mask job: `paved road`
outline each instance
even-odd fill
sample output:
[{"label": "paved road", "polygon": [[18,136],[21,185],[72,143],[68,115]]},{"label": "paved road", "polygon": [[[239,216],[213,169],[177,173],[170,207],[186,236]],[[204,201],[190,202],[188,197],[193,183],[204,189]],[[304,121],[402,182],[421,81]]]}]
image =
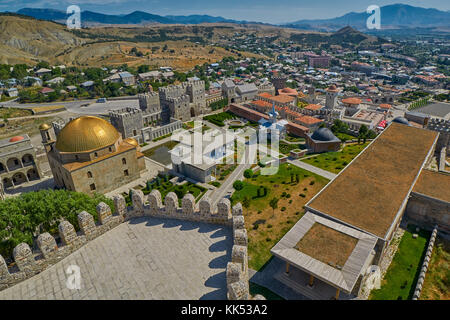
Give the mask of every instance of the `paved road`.
[{"label": "paved road", "polygon": [[[122,224],[89,243],[71,255],[36,276],[6,290],[0,292],[0,300],[9,299],[109,299],[226,299],[226,278],[225,274],[226,264],[230,260],[232,244],[231,229],[216,225],[150,218],[140,218]],[[69,290],[66,285],[66,270],[71,265],[79,265],[81,273],[81,290]]]},{"label": "paved road", "polygon": [[[88,100],[66,101],[48,103],[36,104],[22,104],[15,102],[4,104],[8,107],[23,108],[37,107],[61,105],[65,107],[67,111],[76,114],[99,115],[107,115],[109,112],[109,110],[114,110],[121,109],[127,107],[139,107],[139,102],[137,97],[129,97],[128,96],[129,100],[110,100],[105,103],[96,103],[96,100]],[[89,106],[82,106],[87,104]]]},{"label": "paved road", "polygon": [[230,197],[234,189],[233,184],[235,181],[243,178],[243,172],[247,169],[251,167],[251,164],[241,164],[236,167],[236,168],[219,188],[214,191],[209,197],[211,198],[213,202],[213,206],[217,204],[221,199],[225,197],[229,198],[228,194]]}]

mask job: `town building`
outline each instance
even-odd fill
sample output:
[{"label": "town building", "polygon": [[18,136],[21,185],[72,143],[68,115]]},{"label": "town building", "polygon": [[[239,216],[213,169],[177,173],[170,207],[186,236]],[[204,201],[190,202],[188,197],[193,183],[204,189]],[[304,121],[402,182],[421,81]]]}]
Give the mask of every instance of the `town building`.
[{"label": "town building", "polygon": [[41,170],[36,159],[36,154],[29,136],[25,134],[21,136],[16,136],[9,138],[0,140],[0,176],[4,190],[15,187],[27,182],[38,180],[42,178]]}]

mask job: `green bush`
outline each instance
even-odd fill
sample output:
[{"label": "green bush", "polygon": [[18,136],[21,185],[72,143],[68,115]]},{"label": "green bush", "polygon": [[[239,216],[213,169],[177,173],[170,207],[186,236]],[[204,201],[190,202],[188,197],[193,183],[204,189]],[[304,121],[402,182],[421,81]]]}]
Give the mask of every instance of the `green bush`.
[{"label": "green bush", "polygon": [[253,174],[253,170],[249,169],[248,169],[244,171],[244,177],[248,179],[252,178]]},{"label": "green bush", "polygon": [[233,184],[233,188],[238,191],[242,190],[244,186],[243,182],[239,180],[236,180]]}]

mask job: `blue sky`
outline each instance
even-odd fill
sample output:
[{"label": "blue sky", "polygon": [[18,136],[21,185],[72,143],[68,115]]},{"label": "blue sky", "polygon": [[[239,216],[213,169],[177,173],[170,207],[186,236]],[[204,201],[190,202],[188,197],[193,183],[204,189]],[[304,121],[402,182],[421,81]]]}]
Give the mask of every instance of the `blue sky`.
[{"label": "blue sky", "polygon": [[206,14],[239,20],[257,21],[271,23],[279,23],[290,22],[302,19],[313,19],[330,18],[342,15],[349,12],[364,12],[369,5],[374,4],[381,6],[389,4],[402,3],[429,8],[435,8],[446,11],[450,9],[450,1],[437,0],[417,1],[393,1],[385,0],[381,1],[371,0],[280,0],[69,0],[0,0],[0,11],[16,11],[23,7],[46,8],[52,8],[66,11],[67,5],[74,4],[80,5],[81,9],[111,14],[129,13],[136,10],[162,15],[175,15]]}]

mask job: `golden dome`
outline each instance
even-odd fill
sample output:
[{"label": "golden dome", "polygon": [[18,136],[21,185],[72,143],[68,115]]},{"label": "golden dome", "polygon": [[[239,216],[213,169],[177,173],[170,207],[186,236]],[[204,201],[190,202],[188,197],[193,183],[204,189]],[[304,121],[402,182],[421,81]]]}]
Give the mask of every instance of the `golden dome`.
[{"label": "golden dome", "polygon": [[123,141],[125,142],[136,147],[137,151],[140,151],[140,146],[137,140],[133,138],[128,138],[124,140]]},{"label": "golden dome", "polygon": [[58,150],[62,152],[87,152],[100,149],[112,145],[119,139],[120,135],[118,131],[106,120],[92,116],[83,116],[69,122],[60,132],[58,135],[55,147]]},{"label": "golden dome", "polygon": [[139,146],[139,143],[133,138],[128,138],[123,141],[134,146]]},{"label": "golden dome", "polygon": [[49,130],[51,128],[48,124],[44,123],[39,126],[39,130]]}]

